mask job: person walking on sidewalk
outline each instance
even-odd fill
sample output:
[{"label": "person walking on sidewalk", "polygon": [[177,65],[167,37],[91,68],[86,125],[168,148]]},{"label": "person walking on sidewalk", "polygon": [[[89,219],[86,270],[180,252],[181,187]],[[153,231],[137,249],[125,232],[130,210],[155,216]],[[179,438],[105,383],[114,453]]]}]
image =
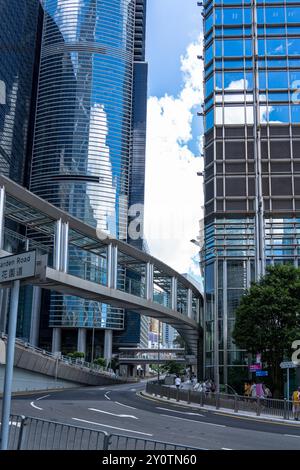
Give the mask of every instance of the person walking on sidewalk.
[{"label": "person walking on sidewalk", "polygon": [[300,412],[300,385],[297,390],[293,392],[292,398],[293,406],[293,415],[295,420],[297,421],[299,420]]},{"label": "person walking on sidewalk", "polygon": [[181,378],[177,375],[175,379],[175,385],[177,389],[179,389],[181,385]]}]

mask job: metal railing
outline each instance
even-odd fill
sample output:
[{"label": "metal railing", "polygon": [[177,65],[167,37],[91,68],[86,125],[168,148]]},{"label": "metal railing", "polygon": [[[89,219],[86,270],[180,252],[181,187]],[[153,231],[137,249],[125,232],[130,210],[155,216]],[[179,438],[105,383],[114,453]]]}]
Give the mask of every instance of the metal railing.
[{"label": "metal railing", "polygon": [[[56,354],[32,345],[29,343],[19,338],[17,338],[15,342],[24,348],[28,349],[48,357],[56,360],[76,367],[88,369],[102,374],[107,376],[111,378],[115,378],[115,374],[112,370],[107,370],[103,367],[96,364],[85,361],[80,358],[74,358],[66,356],[60,354]],[[7,340],[7,334],[1,333],[0,339]],[[120,379],[118,376],[118,380]]]},{"label": "metal railing", "polygon": [[252,414],[258,416],[264,416],[280,418],[288,420],[293,418],[293,405],[292,401],[285,399],[283,400],[267,398],[255,398],[222,393],[208,393],[196,391],[193,388],[187,389],[171,387],[153,382],[146,383],[146,392],[158,396],[169,399],[174,399],[177,401],[182,401],[188,403],[194,403],[204,407],[207,406],[232,410],[236,413],[242,412]]},{"label": "metal railing", "polygon": [[112,434],[103,431],[66,424],[32,417],[18,416],[12,415],[10,418],[10,426],[8,450],[192,450],[197,448],[173,443],[132,437],[124,435]]}]

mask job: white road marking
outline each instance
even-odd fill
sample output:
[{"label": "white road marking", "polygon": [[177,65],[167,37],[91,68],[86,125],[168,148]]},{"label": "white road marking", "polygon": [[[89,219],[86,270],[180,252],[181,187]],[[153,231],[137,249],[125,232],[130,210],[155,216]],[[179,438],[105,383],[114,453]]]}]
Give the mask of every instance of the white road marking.
[{"label": "white road marking", "polygon": [[221,448],[221,450],[226,450],[230,451],[234,449],[226,448]]},{"label": "white road marking", "polygon": [[214,426],[221,427],[226,427],[225,425],[221,425],[207,422],[204,422],[196,420],[184,418],[179,417],[170,415],[162,414],[159,415],[162,416],[179,420],[183,420],[191,422],[193,422],[201,424]]},{"label": "white road marking", "polygon": [[89,421],[77,418],[71,418],[74,420],[91,424],[104,427],[118,430],[143,435],[151,437],[154,435],[152,434],[150,434],[136,431],[122,428],[106,425],[99,423]]},{"label": "white road marking", "polygon": [[136,390],[137,389],[134,388],[130,389],[130,391],[135,392]]},{"label": "white road marking", "polygon": [[43,410],[43,409],[35,405],[33,401],[29,404],[34,408],[39,410]]},{"label": "white road marking", "polygon": [[161,407],[159,407],[155,408],[161,410],[165,411],[169,411],[171,412],[178,413],[188,415],[193,415],[203,417],[204,415],[196,413],[191,412],[187,412],[175,410],[168,409]]},{"label": "white road marking", "polygon": [[48,395],[37,398],[36,401],[37,401],[41,400],[50,396],[49,393]]},{"label": "white road marking", "polygon": [[132,415],[118,414],[113,413],[97,409],[93,408],[88,408],[88,410],[97,412],[113,416],[123,418],[125,418],[140,419],[135,416]]},{"label": "white road marking", "polygon": [[[13,426],[20,427],[21,425],[21,423],[19,422],[13,421],[9,421],[9,426]],[[0,424],[1,426],[1,421]]]},{"label": "white road marking", "polygon": [[111,398],[106,395],[111,392],[109,391],[104,395],[106,399],[111,400]]},{"label": "white road marking", "polygon": [[122,406],[132,409],[136,410],[137,409],[133,407],[128,405],[123,404],[119,402],[115,401],[114,403],[115,403]]},{"label": "white road marking", "polygon": [[300,438],[300,435],[294,435],[284,434],[284,436],[296,438]]}]

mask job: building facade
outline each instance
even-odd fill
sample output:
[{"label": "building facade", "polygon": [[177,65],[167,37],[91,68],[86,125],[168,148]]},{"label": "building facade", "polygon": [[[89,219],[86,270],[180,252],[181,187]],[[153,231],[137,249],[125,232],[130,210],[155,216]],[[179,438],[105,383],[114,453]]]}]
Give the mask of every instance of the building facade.
[{"label": "building facade", "polygon": [[[43,0],[44,18],[33,152],[30,179],[30,190],[85,222],[122,240],[128,241],[128,212],[131,195],[131,176],[135,171],[135,162],[131,156],[135,153],[136,143],[133,137],[135,126],[138,122],[137,113],[133,105],[134,87],[133,79],[137,52],[144,49],[143,39],[137,43],[137,24],[140,8],[145,2],[130,0]],[[85,351],[93,329],[93,339],[102,334],[100,330],[105,329],[111,336],[112,330],[122,331],[126,323],[124,310],[71,296],[43,292],[33,308],[41,310],[41,332],[43,345],[49,341],[49,325],[53,330],[53,348],[61,351],[64,342],[70,348]],[[69,253],[69,272],[77,273],[84,270],[89,275],[94,270],[101,276],[101,266],[95,266],[93,255],[82,252]]]},{"label": "building facade", "polygon": [[206,376],[214,376],[219,383],[232,384],[248,377],[248,359],[245,352],[238,349],[231,340],[235,319],[235,311],[246,288],[264,273],[266,265],[278,263],[292,263],[298,267],[300,250],[300,107],[299,103],[300,67],[300,3],[293,1],[280,1],[216,0],[204,2],[204,27],[205,95],[204,111],[205,121],[205,223],[204,244],[202,248],[202,263],[205,273],[205,354]]},{"label": "building facade", "polygon": [[[30,157],[32,149],[33,135],[34,115],[41,35],[42,11],[39,0],[13,0],[9,1],[1,0],[0,5],[0,51],[0,172],[20,184],[26,186],[30,162]],[[30,312],[27,308],[28,304],[27,299],[31,294],[30,290],[23,287],[20,293],[20,312],[18,324],[18,336],[29,335],[30,327]],[[1,289],[0,294],[0,331],[5,331],[7,322],[7,316],[9,304],[9,289]],[[16,229],[15,224],[6,225],[5,244],[5,249],[17,252],[20,248],[19,241],[15,236],[10,236],[11,231]]]}]

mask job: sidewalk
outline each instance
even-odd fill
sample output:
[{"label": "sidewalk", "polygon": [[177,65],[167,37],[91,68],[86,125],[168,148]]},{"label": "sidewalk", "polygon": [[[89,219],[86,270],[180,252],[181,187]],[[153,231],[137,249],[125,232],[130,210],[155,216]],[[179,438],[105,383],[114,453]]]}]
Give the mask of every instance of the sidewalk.
[{"label": "sidewalk", "polygon": [[283,423],[292,426],[300,427],[300,422],[296,422],[291,419],[289,420],[268,415],[261,413],[259,417],[255,413],[251,413],[243,411],[235,412],[232,410],[226,408],[222,408],[216,409],[216,407],[207,405],[201,406],[195,403],[188,404],[188,403],[171,398],[169,399],[152,394],[148,393],[145,390],[139,393],[146,398],[154,399],[159,402],[178,405],[191,409],[199,411],[204,410],[211,411],[217,413],[217,414],[230,415],[234,417],[252,418],[258,421],[266,422]]}]

